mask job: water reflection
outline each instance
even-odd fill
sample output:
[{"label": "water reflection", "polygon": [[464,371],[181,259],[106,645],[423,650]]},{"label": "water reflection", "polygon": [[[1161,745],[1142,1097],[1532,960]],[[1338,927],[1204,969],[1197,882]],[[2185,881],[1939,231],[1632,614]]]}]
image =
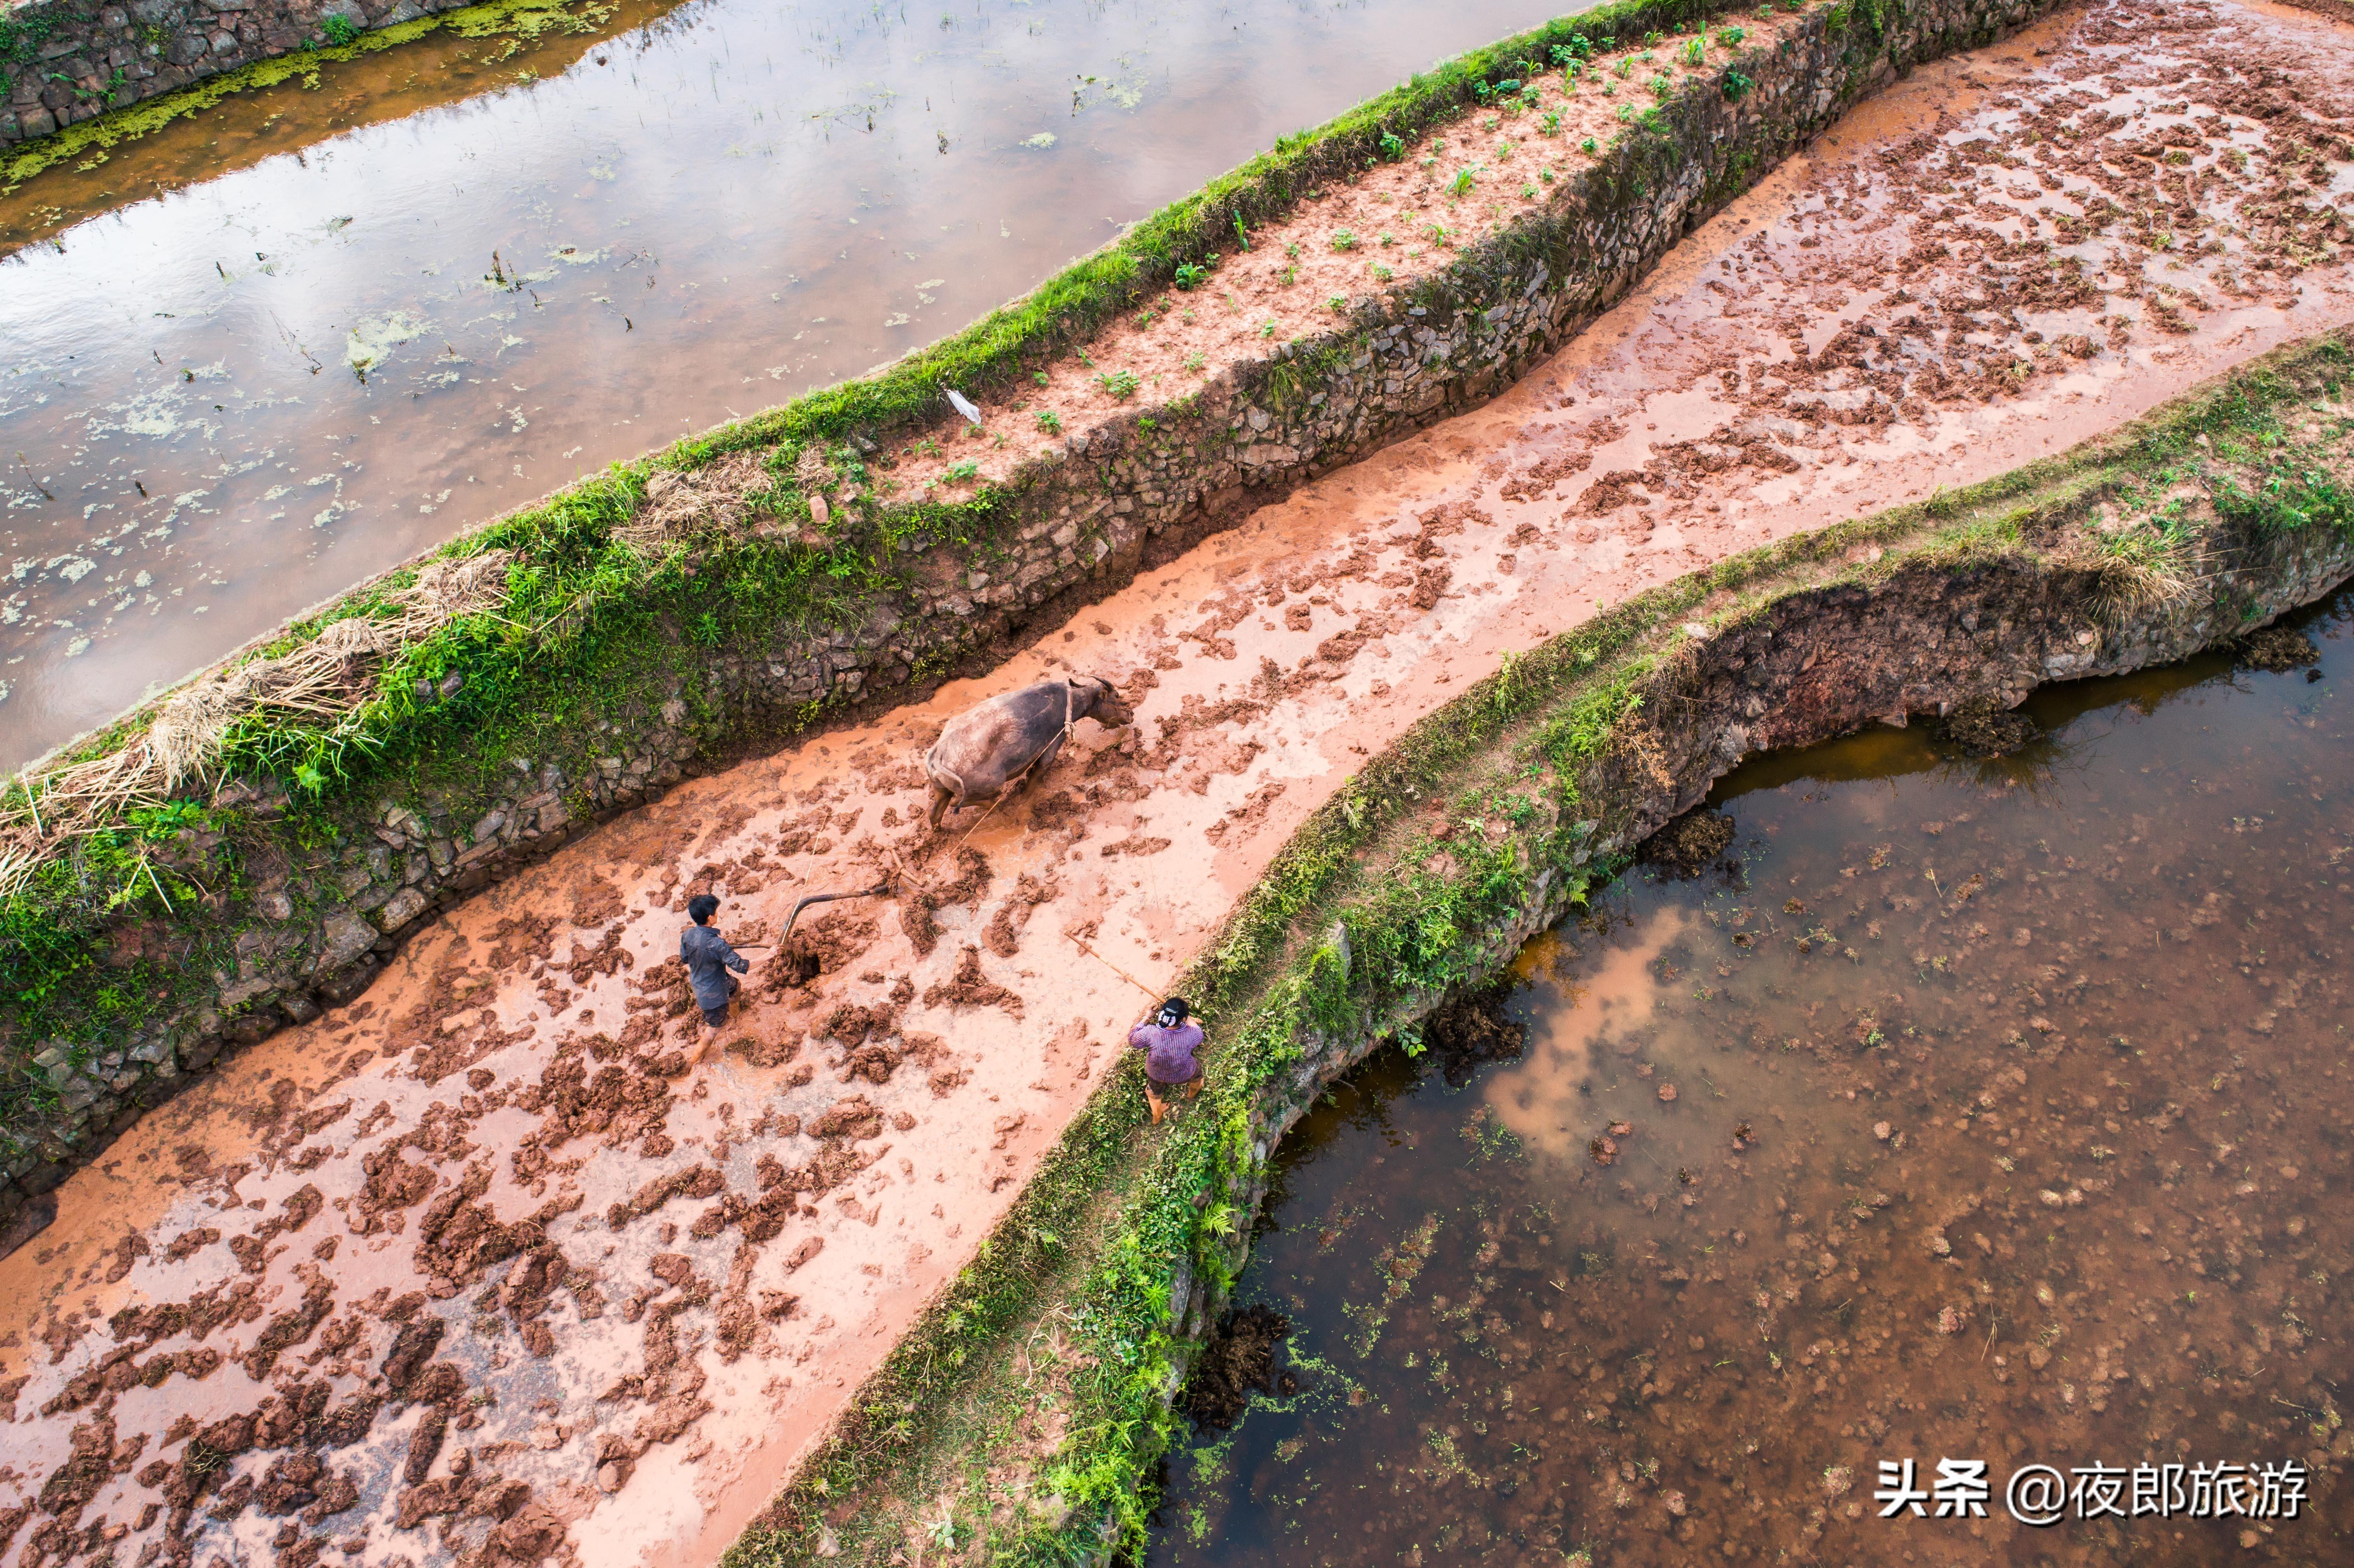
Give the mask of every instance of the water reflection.
[{"label": "water reflection", "polygon": [[[1456,1087],[1393,1054],[1367,1065],[1284,1146],[1270,1221],[1238,1295],[1288,1314],[1295,1396],[1267,1391],[1233,1431],[1199,1431],[1172,1463],[1154,1563],[1625,1562],[2204,1563],[2245,1549],[2318,1560],[2354,1516],[2334,1470],[2354,1457],[2341,1390],[2354,1362],[2328,1328],[2337,1265],[2354,1238],[2344,1131],[2354,1107],[2343,1042],[2349,734],[2338,694],[2349,672],[2344,598],[2321,617],[2322,677],[2232,671],[2226,660],[2048,692],[2031,705],[2048,738],[1999,762],[1952,758],[1925,729],[1877,732],[1744,768],[1716,792],[1738,832],[1714,873],[1682,882],[1638,872],[1520,954],[1506,1010],[1527,1029],[1524,1052]],[[1988,1519],[1882,1521],[1871,1498],[1880,1460],[1986,1459],[1998,1483],[2020,1464],[2301,1463],[2317,1477],[2301,1520],[2071,1520],[2048,1531]]]},{"label": "water reflection", "polygon": [[510,40],[449,40],[367,58],[310,92],[292,85],[232,101],[84,170],[36,178],[5,204],[5,233],[57,235],[0,261],[0,519],[11,577],[0,592],[0,766],[12,766],[357,579],[600,465],[870,367],[959,327],[1215,172],[1448,54],[1536,23],[1551,9],[1526,0],[1367,0],[1269,6],[972,0],[952,8],[709,0],[667,12],[642,4],[610,39],[554,39],[505,58]]}]

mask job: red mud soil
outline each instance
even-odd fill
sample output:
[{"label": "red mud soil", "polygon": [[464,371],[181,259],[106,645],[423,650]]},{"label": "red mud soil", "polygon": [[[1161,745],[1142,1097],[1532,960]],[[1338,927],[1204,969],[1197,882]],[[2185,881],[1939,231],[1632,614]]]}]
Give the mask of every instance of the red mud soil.
[{"label": "red mud soil", "polygon": [[[1312,485],[1078,617],[996,673],[871,723],[683,787],[444,917],[354,1005],[239,1054],[66,1184],[54,1227],[0,1265],[0,1559],[17,1564],[525,1563],[702,1563],[718,1557],[928,1298],[965,1261],[1149,1004],[1110,964],[1154,986],[1178,972],[1296,823],[1402,727],[1515,650],[1703,560],[2053,452],[2280,342],[2354,318],[2338,217],[2354,187],[2350,149],[2354,34],[2300,11],[2140,4],[2069,12],[1989,52],[1920,70],[1694,235],[1637,295],[1505,397]],[[1140,719],[1119,734],[1089,724],[1030,792],[927,843],[919,757],[946,718],[983,695],[1070,669],[1119,682]],[[738,942],[761,941],[804,893],[867,886],[897,866],[899,896],[828,906],[805,923],[811,964],[756,963],[720,1048],[698,1064],[675,954],[687,896],[710,888]]]}]

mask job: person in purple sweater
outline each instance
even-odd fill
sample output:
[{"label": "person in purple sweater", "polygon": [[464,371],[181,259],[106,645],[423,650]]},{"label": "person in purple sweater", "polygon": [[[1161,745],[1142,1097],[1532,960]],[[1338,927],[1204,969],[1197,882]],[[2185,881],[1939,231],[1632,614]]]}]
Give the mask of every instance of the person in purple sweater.
[{"label": "person in purple sweater", "polygon": [[1167,1110],[1164,1095],[1182,1088],[1188,1100],[1199,1093],[1203,1071],[1194,1054],[1204,1040],[1201,1026],[1190,1020],[1190,1006],[1182,998],[1172,997],[1164,1001],[1153,1020],[1135,1024],[1129,1035],[1129,1047],[1146,1052],[1146,1090],[1154,1123],[1161,1123]]}]

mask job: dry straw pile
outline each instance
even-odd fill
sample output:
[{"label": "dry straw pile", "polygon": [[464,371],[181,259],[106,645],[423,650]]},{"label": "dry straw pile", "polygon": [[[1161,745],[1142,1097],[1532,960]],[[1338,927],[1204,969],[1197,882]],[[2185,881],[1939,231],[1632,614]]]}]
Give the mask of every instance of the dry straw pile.
[{"label": "dry straw pile", "polygon": [[613,528],[613,537],[642,556],[659,556],[669,547],[710,529],[758,537],[775,532],[761,507],[768,478],[758,453],[736,451],[695,471],[655,470],[646,483],[644,503],[629,521]]},{"label": "dry straw pile", "polygon": [[188,786],[207,784],[233,729],[249,716],[267,715],[334,723],[354,715],[373,690],[375,675],[384,660],[461,617],[489,610],[504,598],[511,552],[491,552],[427,564],[410,585],[386,596],[371,613],[332,622],[309,641],[283,654],[208,673],[164,702],[146,729],[110,754],[18,775],[0,799],[0,897],[16,893],[39,867],[65,853],[75,840],[116,826],[133,809],[163,805]]}]

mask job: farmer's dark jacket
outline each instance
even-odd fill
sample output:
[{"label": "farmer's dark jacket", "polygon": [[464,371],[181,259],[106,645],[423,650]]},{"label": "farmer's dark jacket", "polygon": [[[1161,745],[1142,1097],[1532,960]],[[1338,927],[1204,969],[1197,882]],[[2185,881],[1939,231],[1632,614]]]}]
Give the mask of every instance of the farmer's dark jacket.
[{"label": "farmer's dark jacket", "polygon": [[725,1006],[729,998],[729,987],[726,971],[730,969],[741,973],[748,970],[748,961],[737,954],[716,930],[707,926],[690,926],[682,937],[681,956],[687,969],[696,1005],[707,1009]]}]

